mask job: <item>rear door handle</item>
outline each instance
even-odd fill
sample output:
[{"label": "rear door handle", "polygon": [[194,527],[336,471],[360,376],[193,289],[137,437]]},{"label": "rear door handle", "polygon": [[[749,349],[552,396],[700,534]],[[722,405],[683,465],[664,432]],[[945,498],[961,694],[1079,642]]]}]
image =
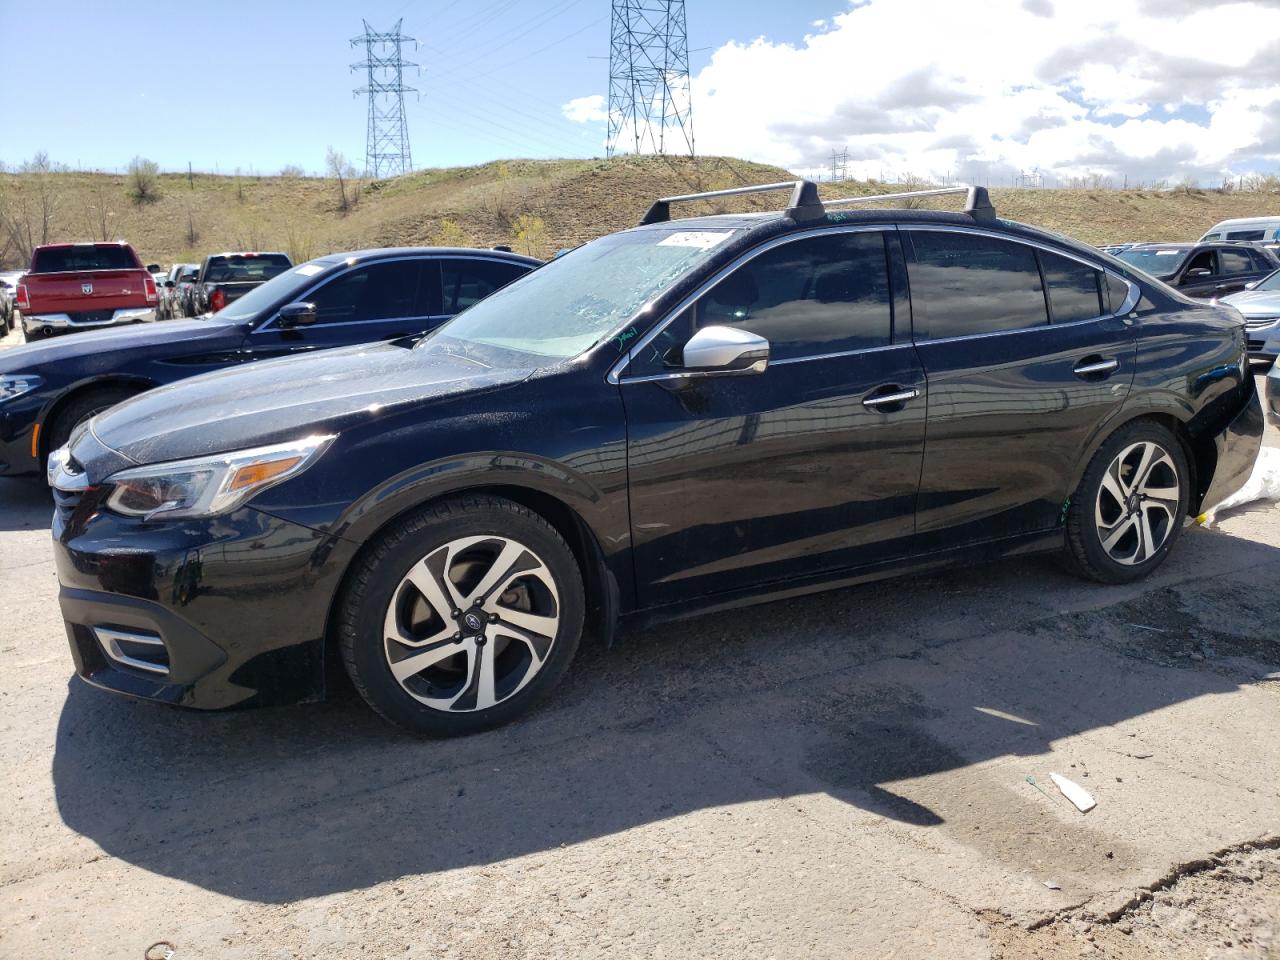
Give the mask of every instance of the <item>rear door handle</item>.
[{"label": "rear door handle", "polygon": [[909,401],[919,396],[919,390],[914,388],[906,388],[896,385],[892,385],[881,388],[864,398],[862,402],[864,406],[870,409],[878,409],[895,406],[900,407]]},{"label": "rear door handle", "polygon": [[1113,358],[1105,358],[1095,355],[1084,358],[1076,364],[1073,371],[1076,376],[1084,378],[1091,377],[1103,377],[1112,373],[1119,367],[1119,361]]}]

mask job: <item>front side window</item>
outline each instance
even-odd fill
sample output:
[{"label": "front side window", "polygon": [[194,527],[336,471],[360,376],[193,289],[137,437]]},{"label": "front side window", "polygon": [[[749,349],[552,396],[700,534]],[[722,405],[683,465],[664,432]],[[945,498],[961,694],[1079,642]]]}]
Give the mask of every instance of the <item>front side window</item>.
[{"label": "front side window", "polygon": [[751,259],[724,278],[650,342],[632,365],[631,375],[650,375],[682,366],[681,349],[696,330],[715,325],[740,328],[768,339],[772,361],[810,357],[887,345],[892,340],[892,314],[884,236],[879,232],[831,233],[784,243]]},{"label": "front side window", "polygon": [[1053,318],[1057,324],[1095,318],[1104,314],[1100,292],[1100,272],[1078,261],[1046,251],[1039,252],[1044,281],[1048,289]]},{"label": "front side window", "polygon": [[1049,322],[1035,250],[1023,244],[974,234],[912,230],[906,233],[914,253],[908,264],[915,338],[939,339],[1043,326]]},{"label": "front side window", "polygon": [[356,268],[336,278],[306,298],[316,305],[316,324],[344,323],[438,315],[439,309],[431,302],[433,285],[428,272],[433,264],[420,260],[396,260]]},{"label": "front side window", "polygon": [[[1218,255],[1216,251],[1210,250],[1205,250],[1191,257],[1184,273],[1184,280],[1194,280],[1202,278],[1207,275],[1217,275],[1219,271],[1218,264]],[[1208,273],[1196,273],[1200,271],[1205,271]]]},{"label": "front side window", "polygon": [[512,263],[475,259],[446,259],[441,262],[443,282],[444,314],[455,314],[473,305],[527,272],[528,268]]}]

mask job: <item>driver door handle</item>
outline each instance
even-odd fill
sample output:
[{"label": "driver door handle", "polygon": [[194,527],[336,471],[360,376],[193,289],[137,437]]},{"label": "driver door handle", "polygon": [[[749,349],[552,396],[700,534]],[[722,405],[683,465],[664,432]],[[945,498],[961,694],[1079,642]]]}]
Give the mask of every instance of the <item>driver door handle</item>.
[{"label": "driver door handle", "polygon": [[883,387],[864,398],[862,402],[865,407],[877,410],[888,407],[896,407],[901,408],[906,402],[919,397],[919,390],[914,388],[908,388],[897,385]]},{"label": "driver door handle", "polygon": [[1097,355],[1093,355],[1084,358],[1075,365],[1073,371],[1076,376],[1084,378],[1093,377],[1104,377],[1114,372],[1119,366],[1118,360],[1114,358],[1103,358]]}]

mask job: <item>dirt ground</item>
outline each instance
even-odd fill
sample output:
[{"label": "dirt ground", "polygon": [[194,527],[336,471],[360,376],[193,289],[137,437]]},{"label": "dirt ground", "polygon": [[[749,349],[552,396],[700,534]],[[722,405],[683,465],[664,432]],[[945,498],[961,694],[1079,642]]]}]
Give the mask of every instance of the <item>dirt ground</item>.
[{"label": "dirt ground", "polygon": [[[75,679],[57,607],[45,490],[10,479],[0,491],[0,957],[138,959],[155,940],[173,943],[175,960],[328,957],[1011,958],[1255,958],[1280,957],[1280,662],[1275,593],[1280,581],[1280,511],[1273,502],[1242,508],[1214,529],[1190,528],[1158,574],[1136,586],[1106,588],[1072,579],[1048,559],[1021,560],[881,583],[630,633],[611,649],[587,647],[550,703],[515,726],[459,741],[416,741],[382,724],[348,690],[307,708],[209,714],[178,711],[102,693]],[[1089,790],[1098,806],[1082,815],[1051,784],[1056,771]]]}]

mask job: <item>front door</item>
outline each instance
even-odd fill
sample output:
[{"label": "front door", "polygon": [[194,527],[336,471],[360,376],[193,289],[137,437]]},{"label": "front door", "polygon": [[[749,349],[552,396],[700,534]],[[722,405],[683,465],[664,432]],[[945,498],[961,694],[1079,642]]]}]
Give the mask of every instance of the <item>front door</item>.
[{"label": "front door", "polygon": [[1082,261],[1008,239],[963,231],[904,228],[917,347],[929,386],[927,435],[917,511],[917,549],[923,552],[1049,530],[1061,523],[1074,472],[1092,438],[1122,406],[1134,377],[1137,347],[1126,317],[1116,315],[1128,290],[1120,280],[1113,295],[1104,272]]},{"label": "front door", "polygon": [[[642,605],[653,606],[905,556],[910,549],[924,433],[925,381],[910,340],[904,296],[895,303],[883,230],[830,229],[766,248],[721,278],[635,355],[620,383],[627,417],[630,496],[637,588]],[[696,329],[712,325],[738,327],[768,338],[772,356],[763,374],[679,377],[681,348]]]}]

